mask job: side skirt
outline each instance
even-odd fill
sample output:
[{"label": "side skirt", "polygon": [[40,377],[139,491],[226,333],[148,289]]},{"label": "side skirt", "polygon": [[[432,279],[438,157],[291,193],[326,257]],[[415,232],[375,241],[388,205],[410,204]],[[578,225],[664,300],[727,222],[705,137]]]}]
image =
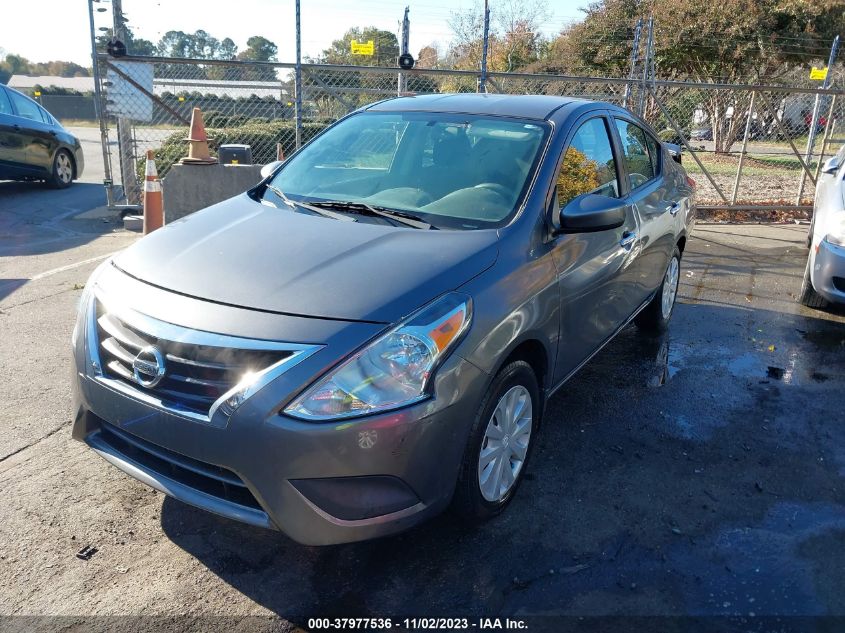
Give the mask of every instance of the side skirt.
[{"label": "side skirt", "polygon": [[657,293],[657,290],[648,297],[649,298],[636,309],[625,322],[621,325],[599,346],[584,360],[568,374],[555,386],[547,391],[544,400],[546,402],[595,356],[638,316],[641,311],[647,307]]}]

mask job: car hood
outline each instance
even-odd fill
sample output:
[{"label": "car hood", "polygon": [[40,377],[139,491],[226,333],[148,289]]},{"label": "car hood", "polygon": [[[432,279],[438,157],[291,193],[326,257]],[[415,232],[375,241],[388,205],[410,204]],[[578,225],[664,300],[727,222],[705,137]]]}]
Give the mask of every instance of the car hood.
[{"label": "car hood", "polygon": [[243,194],[169,224],[142,239],[115,257],[114,264],[125,273],[145,282],[180,294],[236,306],[302,316],[385,323],[394,323],[444,292],[457,288],[495,263],[497,255],[497,234],[494,230],[471,231],[423,230],[379,224],[347,222],[266,206]]}]

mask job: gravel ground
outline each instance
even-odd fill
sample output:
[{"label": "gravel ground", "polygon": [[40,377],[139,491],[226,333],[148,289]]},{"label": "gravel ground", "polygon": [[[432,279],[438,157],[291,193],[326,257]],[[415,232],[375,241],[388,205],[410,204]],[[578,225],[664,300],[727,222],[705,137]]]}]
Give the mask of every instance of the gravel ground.
[{"label": "gravel ground", "polygon": [[[447,514],[402,535],[368,543],[322,548],[303,548],[277,533],[243,526],[167,499],[122,474],[70,437],[68,367],[69,339],[80,285],[100,259],[136,240],[111,221],[70,219],[60,207],[70,192],[45,192],[36,186],[0,183],[0,373],[6,405],[0,413],[0,615],[66,617],[55,619],[2,619],[4,630],[66,629],[99,624],[103,630],[184,629],[188,624],[237,630],[307,628],[310,616],[640,616],[845,616],[845,428],[840,423],[845,404],[845,314],[805,310],[795,302],[806,253],[801,245],[806,229],[798,226],[699,225],[685,253],[679,302],[669,334],[653,339],[627,329],[551,400],[526,481],[508,512],[483,526],[468,529]],[[183,620],[184,616],[257,616],[251,620]],[[540,617],[531,630],[562,630],[558,621]],[[85,545],[97,550],[87,561],[75,556]],[[162,616],[158,621],[101,616]]]}]

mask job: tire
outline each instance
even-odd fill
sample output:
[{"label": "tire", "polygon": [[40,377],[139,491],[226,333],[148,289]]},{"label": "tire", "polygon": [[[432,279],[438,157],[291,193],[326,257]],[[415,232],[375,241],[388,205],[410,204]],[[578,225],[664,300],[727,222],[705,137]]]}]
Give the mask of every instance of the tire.
[{"label": "tire", "polygon": [[[535,443],[541,414],[541,400],[537,379],[530,365],[524,361],[517,360],[502,368],[493,380],[479,407],[480,411],[473,424],[465,450],[452,503],[453,510],[460,516],[472,522],[485,520],[501,513],[513,498],[522,480]],[[517,406],[522,405],[515,425],[506,425],[512,430],[499,439],[492,439],[491,435],[500,435],[505,421],[500,422],[507,408],[508,398],[516,398],[512,402]],[[482,454],[497,448],[508,451],[506,459],[492,457],[481,467]],[[501,477],[499,486],[495,485],[496,467],[509,469],[497,471],[503,474],[507,472],[512,480],[508,486],[508,476]],[[524,410],[530,402],[530,415]],[[498,446],[491,446],[491,442],[498,442]],[[524,419],[530,417],[529,423]]]},{"label": "tire", "polygon": [[809,256],[806,264],[800,293],[798,301],[803,305],[812,308],[824,308],[828,305],[828,301],[823,297],[817,293],[813,286],[810,276],[810,260]]},{"label": "tire", "polygon": [[47,183],[51,188],[60,189],[69,187],[72,183],[74,174],[74,164],[72,156],[65,149],[59,149],[54,158],[51,176],[47,179]]},{"label": "tire", "polygon": [[[679,284],[681,255],[680,251],[676,245],[660,286],[651,301],[635,318],[636,325],[642,330],[652,333],[666,331],[673,313]],[[668,305],[664,306],[664,294]]]}]

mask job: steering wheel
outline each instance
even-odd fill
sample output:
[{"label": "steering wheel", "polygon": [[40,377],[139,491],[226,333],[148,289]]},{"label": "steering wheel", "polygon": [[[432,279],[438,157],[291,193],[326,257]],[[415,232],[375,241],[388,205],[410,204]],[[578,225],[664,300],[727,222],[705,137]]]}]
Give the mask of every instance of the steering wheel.
[{"label": "steering wheel", "polygon": [[503,185],[496,183],[488,182],[476,185],[475,188],[479,188],[486,189],[498,195],[506,200],[508,199],[511,193],[509,189]]}]

